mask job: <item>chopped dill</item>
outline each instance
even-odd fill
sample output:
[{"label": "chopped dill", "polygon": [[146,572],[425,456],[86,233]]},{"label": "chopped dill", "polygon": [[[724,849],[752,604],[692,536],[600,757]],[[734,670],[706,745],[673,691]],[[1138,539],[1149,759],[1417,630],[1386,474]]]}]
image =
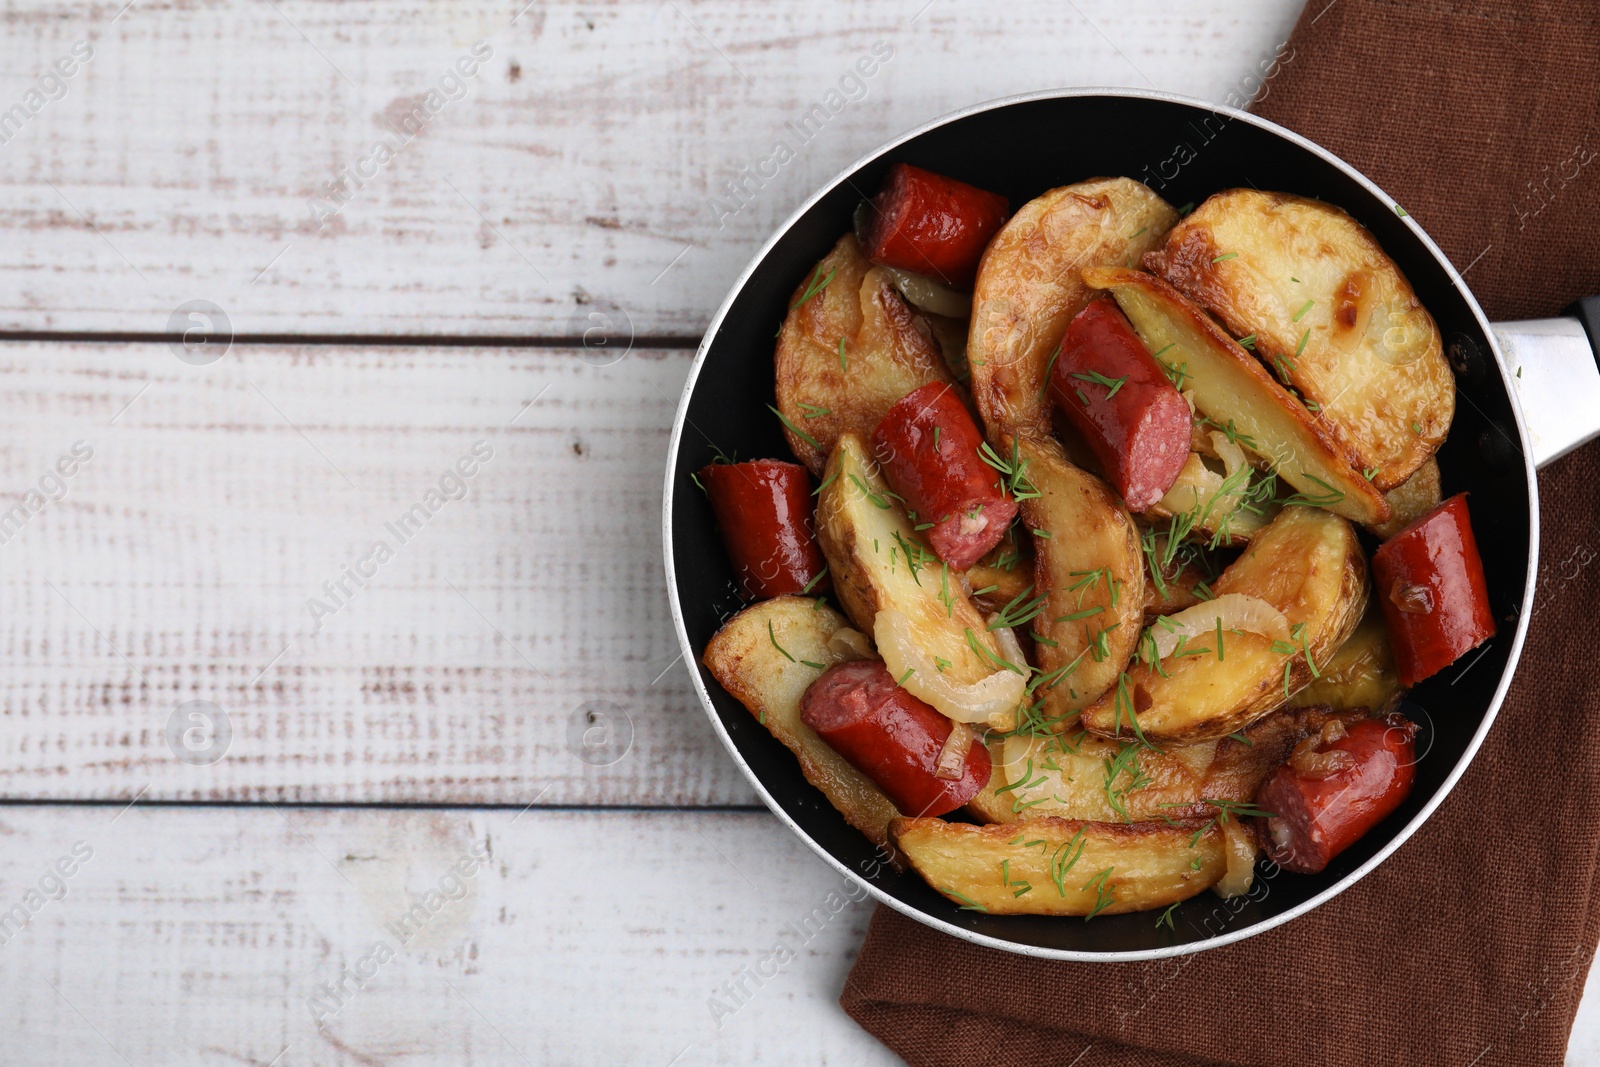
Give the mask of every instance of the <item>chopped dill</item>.
[{"label": "chopped dill", "polygon": [[830,284],[834,277],[835,271],[829,271],[825,277],[822,276],[821,264],[819,264],[811,280],[807,285],[801,297],[789,310],[793,312],[808,302]]},{"label": "chopped dill", "polygon": [[948,886],[940,886],[941,891],[964,902],[959,906],[959,910],[972,910],[987,913],[988,909],[971,898]]},{"label": "chopped dill", "polygon": [[786,416],[774,406],[769,404],[769,408],[780,420],[788,430],[820,452],[822,449],[820,443],[814,438],[798,427]]},{"label": "chopped dill", "polygon": [[821,571],[809,581],[805,585],[802,590],[802,594],[809,594],[819,581],[829,573],[829,567],[825,564]]},{"label": "chopped dill", "polygon": [[1013,437],[1011,458],[1009,462],[998,455],[986,441],[980,446],[979,457],[1003,476],[996,485],[1018,501],[1035,498],[1041,495],[1028,478],[1026,472],[1029,461],[1020,457],[1019,440]]},{"label": "chopped dill", "polygon": [[787,651],[776,639],[773,621],[769,619],[769,638],[773,647],[792,663],[797,662],[794,656]]},{"label": "chopped dill", "polygon": [[988,630],[992,631],[1002,627],[1014,628],[1030,621],[1042,611],[1048,599],[1048,593],[1040,594],[1029,601],[1025,598],[1034,591],[1034,585],[1030,584],[998,612],[988,626]]},{"label": "chopped dill", "polygon": [[1098,873],[1083,885],[1083,889],[1087,890],[1090,886],[1094,886],[1096,890],[1096,900],[1092,909],[1085,917],[1086,922],[1094,917],[1114,902],[1114,891],[1108,887],[1107,881],[1114,871],[1114,867],[1108,867]]},{"label": "chopped dill", "polygon": [[883,510],[887,510],[891,506],[888,500],[874,492],[858,477],[853,472],[846,476],[865,496],[871,504]]},{"label": "chopped dill", "polygon": [[1100,385],[1109,388],[1105,398],[1110,401],[1127,381],[1127,375],[1114,379],[1108,377],[1096,371],[1090,371],[1082,373],[1075,372],[1070,376],[1075,379]]}]

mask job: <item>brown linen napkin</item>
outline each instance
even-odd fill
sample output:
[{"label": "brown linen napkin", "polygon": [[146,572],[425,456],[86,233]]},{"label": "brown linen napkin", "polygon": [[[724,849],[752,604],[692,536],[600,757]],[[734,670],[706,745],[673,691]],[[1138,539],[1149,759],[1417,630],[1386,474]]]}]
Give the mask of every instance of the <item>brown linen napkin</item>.
[{"label": "brown linen napkin", "polygon": [[[1592,905],[1600,824],[1600,638],[1600,447],[1592,444],[1543,471],[1539,589],[1520,669],[1497,723],[1468,772],[1432,819],[1382,867],[1335,900],[1290,924],[1241,943],[1170,961],[1095,965],[1050,963],[971,946],[880,907],[840,1001],[853,1018],[913,1065],[997,1063],[1197,1067],[1201,1065],[1446,1064],[1456,1067],[1559,1065],[1600,931],[1600,913]],[[1491,320],[1550,316],[1574,299],[1600,291],[1600,88],[1600,10],[1589,0],[1524,4],[1478,0],[1425,4],[1372,0],[1310,0],[1257,110],[1340,154],[1400,200],[1463,271]]]}]

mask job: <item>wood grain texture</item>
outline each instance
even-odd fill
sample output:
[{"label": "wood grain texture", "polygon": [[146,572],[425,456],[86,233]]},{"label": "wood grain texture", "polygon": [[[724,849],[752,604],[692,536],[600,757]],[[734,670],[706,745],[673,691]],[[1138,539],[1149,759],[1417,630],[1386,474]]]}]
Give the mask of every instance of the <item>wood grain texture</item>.
[{"label": "wood grain texture", "polygon": [[7,858],[0,910],[21,903],[76,845],[92,855],[41,893],[25,925],[0,925],[0,991],[9,1009],[1,1059],[19,1064],[329,1067],[481,1067],[538,1064],[891,1064],[898,1061],[845,1016],[835,1003],[872,906],[847,898],[847,885],[765,814],[396,812],[275,809],[151,810],[136,806],[117,818],[117,809],[12,808],[0,813]]},{"label": "wood grain texture", "polygon": [[[28,343],[0,347],[0,408],[11,413],[0,441],[0,645],[7,669],[0,685],[0,795],[26,799],[133,798],[454,803],[755,804],[692,697],[668,616],[659,537],[661,457],[690,352],[633,352],[611,367],[586,364],[582,350],[239,346],[206,368],[183,364],[167,346]],[[224,759],[201,766],[178,759],[167,729],[182,703],[205,699],[224,709],[233,735]],[[571,724],[584,707],[610,711],[619,731],[600,761],[617,754],[628,721],[632,747],[606,767],[580,759]],[[427,496],[477,444],[489,450],[459,500]],[[55,464],[78,443],[94,451],[48,500]],[[209,755],[206,724],[183,712],[179,731],[196,728],[184,750]],[[348,567],[375,574],[329,595]],[[382,540],[393,558],[363,563]]]},{"label": "wood grain texture", "polygon": [[[241,347],[213,367],[188,367],[162,346],[43,343],[0,348],[0,583],[8,610],[0,627],[0,794],[4,797],[695,805],[754,801],[711,733],[674,660],[657,544],[660,456],[688,353],[636,352],[609,368],[570,350]],[[617,336],[696,336],[758,245],[820,182],[889,136],[972,101],[1058,84],[1146,85],[1223,101],[1288,34],[1299,0],[1149,0],[760,4],[729,0],[491,3],[423,0],[18,1],[0,11],[0,114],[19,102],[79,40],[96,54],[18,128],[0,127],[0,331],[160,332],[184,300],[215,300],[243,333],[576,337],[601,322]],[[870,910],[851,903],[810,939],[795,933],[843,884],[771,818],[761,813],[179,809],[13,806],[0,811],[0,983],[9,1012],[0,1058],[9,1063],[317,1065],[893,1063],[834,1003]],[[317,631],[305,604],[481,438],[495,457]],[[709,202],[882,39],[895,56],[745,207],[721,215]],[[323,226],[310,206],[482,38],[493,58]],[[320,1026],[309,1002],[361,960],[461,856],[486,845],[493,858]],[[174,709],[192,699],[221,705],[235,736],[218,763],[182,763],[166,741]],[[574,756],[567,729],[582,706],[619,708],[634,725],[629,754],[602,768]],[[95,853],[19,931],[4,916],[80,840]],[[81,440],[95,450],[54,499],[6,525],[5,516]],[[1600,1061],[1600,986],[1592,973],[1567,1062]],[[782,938],[798,956],[763,984],[742,977]],[[739,1009],[717,1026],[711,997]]]},{"label": "wood grain texture", "polygon": [[[1054,85],[1150,86],[1222,101],[1288,36],[1298,0],[1196,0],[1175,14],[1163,0],[1025,0],[1005,5],[925,0],[777,5],[728,0],[533,2],[512,22],[522,1],[401,0],[162,2],[28,0],[0,12],[0,65],[8,72],[0,112],[21,99],[79,39],[95,54],[0,147],[0,230],[0,330],[161,332],[178,303],[200,297],[221,304],[240,333],[577,336],[598,304],[643,336],[698,335],[741,267],[783,218],[843,165],[905,129],[973,102]],[[400,143],[391,131],[480,38],[494,54],[416,135]],[[805,144],[788,131],[882,41],[894,54]],[[382,137],[398,146],[326,224],[308,205]],[[724,184],[769,157],[783,137],[796,155],[731,214],[710,206]]]},{"label": "wood grain texture", "polygon": [[[5,1061],[28,1064],[325,1067],[480,1067],[537,1064],[889,1064],[899,1062],[842,1014],[836,1003],[872,905],[842,902],[844,882],[765,814],[602,812],[461,812],[368,810],[73,808],[54,806],[0,811],[7,861],[0,883],[0,913],[20,904],[80,841],[93,853],[71,876],[45,885],[25,925],[0,925],[0,993],[8,1006]],[[1566,1061],[1580,1067],[1600,1056],[1600,984],[1592,973]],[[796,956],[759,984],[749,977],[781,940]],[[486,852],[489,863],[440,887],[455,862]],[[426,921],[394,928],[436,890]],[[1582,980],[1556,961],[1549,982]],[[381,940],[393,956],[380,964],[372,950]],[[357,983],[363,958],[372,977]]]}]

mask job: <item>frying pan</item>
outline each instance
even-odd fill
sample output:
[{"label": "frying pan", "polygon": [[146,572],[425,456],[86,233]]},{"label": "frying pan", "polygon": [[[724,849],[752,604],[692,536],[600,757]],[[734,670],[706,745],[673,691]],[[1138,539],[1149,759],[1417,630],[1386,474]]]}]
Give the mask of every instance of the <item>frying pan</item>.
[{"label": "frying pan", "polygon": [[[1334,897],[1380,864],[1423,824],[1458,781],[1490,728],[1510,683],[1533,608],[1539,527],[1535,468],[1600,433],[1600,375],[1585,323],[1600,323],[1600,303],[1575,308],[1575,317],[1490,326],[1455,267],[1392,198],[1336,156],[1282,127],[1243,112],[1158,92],[1095,89],[1041,92],[979,105],[928,123],[864,157],[810,197],[753,258],[714,317],[693,363],[672,429],[664,493],[664,549],[671,610],[695,687],[716,733],[774,814],[831,865],[884,903],[936,929],[999,950],[1067,960],[1134,960],[1175,956],[1228,944],[1287,922]],[[741,606],[710,507],[689,476],[717,455],[790,457],[772,413],[774,334],[793,288],[851,225],[852,210],[878,188],[889,165],[900,160],[1006,195],[1014,208],[1051,188],[1099,175],[1140,178],[1173,205],[1201,201],[1216,190],[1246,186],[1316,197],[1344,208],[1370,231],[1399,265],[1440,328],[1456,373],[1459,399],[1449,440],[1438,454],[1446,495],[1468,490],[1498,632],[1490,642],[1413,690],[1401,710],[1421,725],[1415,786],[1404,805],[1317,875],[1297,875],[1262,866],[1251,894],[1227,902],[1205,892],[1179,906],[1168,930],[1146,913],[1079,919],[997,916],[957,909],[913,872],[897,873],[804,779],[795,758],[700,666],[700,653],[723,620]]]}]

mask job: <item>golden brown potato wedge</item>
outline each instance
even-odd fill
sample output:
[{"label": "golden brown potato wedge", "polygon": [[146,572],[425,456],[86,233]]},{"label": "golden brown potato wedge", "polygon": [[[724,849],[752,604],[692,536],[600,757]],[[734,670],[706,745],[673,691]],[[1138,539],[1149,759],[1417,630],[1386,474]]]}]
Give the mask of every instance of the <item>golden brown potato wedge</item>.
[{"label": "golden brown potato wedge", "polygon": [[1279,478],[1297,489],[1305,502],[1315,503],[1356,522],[1375,524],[1388,520],[1390,510],[1382,494],[1352,466],[1356,458],[1298,403],[1256,361],[1201,310],[1156,276],[1123,268],[1097,268],[1083,272],[1092,287],[1109,289],[1150,351],[1181,374],[1182,386],[1199,412],[1220,425],[1234,425],[1238,442],[1246,449],[1270,461]]},{"label": "golden brown potato wedge", "polygon": [[1136,821],[1217,816],[1221,804],[1250,802],[1266,775],[1288,757],[1294,746],[1336,716],[1351,723],[1365,712],[1336,713],[1327,707],[1305,707],[1274,712],[1234,736],[1188,745],[1173,745],[1158,749],[1077,733],[1011,738],[990,745],[993,770],[989,784],[966,806],[975,817],[990,823],[1008,823],[1044,816],[1101,821]]},{"label": "golden brown potato wedge", "polygon": [[[932,668],[915,671],[900,684],[954,719],[959,717],[937,691],[942,682],[972,687],[1001,672],[1020,680],[1026,667],[1006,658],[987,622],[961,587],[959,572],[953,572],[923,545],[902,507],[884,483],[861,438],[848,431],[841,435],[827,466],[817,507],[817,533],[839,600],[857,628],[877,639],[878,652],[898,679],[910,664],[880,636],[881,612],[895,612],[907,621],[909,633],[904,643]],[[1015,705],[1013,701],[991,724],[1002,727],[1014,721]],[[1002,663],[1011,663],[1017,670],[1011,673]]]},{"label": "golden brown potato wedge", "polygon": [[1100,736],[1139,735],[1153,744],[1183,744],[1227,736],[1279,707],[1312,680],[1311,660],[1320,667],[1353,632],[1369,599],[1367,565],[1352,526],[1323,508],[1286,507],[1212,586],[1219,597],[1232,592],[1260,598],[1282,613],[1291,627],[1291,642],[1278,642],[1255,632],[1225,630],[1220,650],[1214,637],[1195,641],[1182,653],[1158,661],[1154,669],[1141,658],[1119,679],[1115,688],[1081,714],[1084,728]]},{"label": "golden brown potato wedge", "polygon": [[900,816],[892,802],[801,721],[801,700],[807,688],[829,667],[852,656],[829,648],[828,638],[847,623],[841,615],[811,598],[784,596],[754,604],[729,619],[707,644],[702,660],[722,687],[745,705],[770,733],[796,755],[806,780],[821,791],[850,824],[880,846],[887,846],[889,821]]},{"label": "golden brown potato wedge", "polygon": [[1237,336],[1255,335],[1254,353],[1301,394],[1318,417],[1356,457],[1358,470],[1370,470],[1377,489],[1390,490],[1405,481],[1443,443],[1454,413],[1454,383],[1437,327],[1396,265],[1367,230],[1339,208],[1317,200],[1251,189],[1232,189],[1213,195],[1172,230],[1164,247],[1146,257],[1145,264],[1217,317]]},{"label": "golden brown potato wedge", "polygon": [[1389,539],[1442,502],[1441,476],[1436,459],[1430,456],[1410,478],[1384,495],[1392,512],[1389,521],[1367,528],[1381,540]]},{"label": "golden brown potato wedge", "polygon": [[1113,683],[1132,654],[1141,629],[1145,596],[1145,571],[1138,530],[1107,484],[1071,465],[1053,439],[1037,440],[1023,436],[1005,441],[1008,456],[1014,448],[1037,495],[1020,501],[1023,521],[1034,532],[1036,593],[1049,597],[1032,621],[1038,665],[1044,678],[1036,689],[1046,721],[1068,716],[1091,703]]},{"label": "golden brown potato wedge", "polygon": [[1356,629],[1325,664],[1319,664],[1321,674],[1289,701],[1291,708],[1322,704],[1338,710],[1366,708],[1378,714],[1405,691],[1399,682],[1387,628],[1380,605],[1372,600]]},{"label": "golden brown potato wedge", "polygon": [[1118,824],[1041,817],[1007,825],[978,826],[932,818],[897,818],[891,825],[891,839],[912,867],[938,892],[964,907],[993,914],[1079,916],[1118,914],[1161,907],[1189,898],[1216,883],[1227,870],[1224,834],[1214,819]]},{"label": "golden brown potato wedge", "polygon": [[906,304],[886,272],[865,259],[854,236],[847,233],[796,289],[790,300],[791,308],[780,331],[775,362],[777,408],[787,422],[784,433],[795,456],[819,477],[838,437],[849,430],[867,440],[888,409],[905,394],[930,381],[954,381],[926,320]]},{"label": "golden brown potato wedge", "polygon": [[1155,249],[1178,217],[1174,209],[1143,184],[1128,178],[1099,178],[1050,191],[1024,205],[995,236],[985,253],[976,280],[967,352],[973,395],[991,441],[998,447],[1002,433],[1047,436],[1051,421],[1045,373],[1069,323],[1093,295],[1078,276],[1081,267],[1137,261],[1146,251]]}]

